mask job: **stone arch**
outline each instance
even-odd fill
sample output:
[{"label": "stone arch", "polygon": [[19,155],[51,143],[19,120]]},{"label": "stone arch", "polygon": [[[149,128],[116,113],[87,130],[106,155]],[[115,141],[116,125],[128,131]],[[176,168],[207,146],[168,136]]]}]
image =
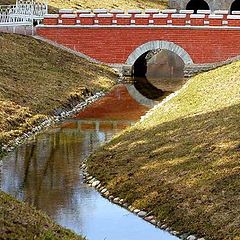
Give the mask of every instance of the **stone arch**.
[{"label": "stone arch", "polygon": [[134,50],[129,56],[126,62],[127,65],[129,65],[133,66],[137,59],[147,52],[153,50],[163,49],[168,50],[175,53],[182,59],[185,64],[185,65],[189,65],[193,64],[193,61],[189,54],[183,48],[176,44],[172,42],[164,41],[152,41],[144,44],[143,44]]},{"label": "stone arch", "polygon": [[232,11],[240,11],[240,0],[236,0],[232,2],[234,3],[231,4],[230,12],[232,13]]},{"label": "stone arch", "polygon": [[186,8],[188,10],[194,10],[195,13],[197,13],[197,10],[210,10],[209,4],[204,0],[191,0],[187,3]]}]

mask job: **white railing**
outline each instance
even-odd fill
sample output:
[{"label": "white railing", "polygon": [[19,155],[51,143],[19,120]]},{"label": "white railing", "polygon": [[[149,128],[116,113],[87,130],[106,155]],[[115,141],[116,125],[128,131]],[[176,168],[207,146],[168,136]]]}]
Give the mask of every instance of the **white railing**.
[{"label": "white railing", "polygon": [[43,19],[45,14],[47,14],[48,10],[47,2],[40,2],[33,0],[17,0],[16,5],[0,5],[0,26],[17,26],[22,25],[20,26],[33,25],[34,21],[39,21]]},{"label": "white railing", "polygon": [[4,26],[25,25],[31,25],[32,23],[32,21],[31,16],[17,13],[18,12],[16,6],[17,5],[9,5],[7,6],[0,6],[0,26]]},{"label": "white railing", "polygon": [[35,19],[43,19],[44,15],[47,14],[48,10],[48,8],[47,1],[43,2],[42,2],[35,0],[17,0],[16,5],[16,9],[18,14],[29,15],[33,17]]}]

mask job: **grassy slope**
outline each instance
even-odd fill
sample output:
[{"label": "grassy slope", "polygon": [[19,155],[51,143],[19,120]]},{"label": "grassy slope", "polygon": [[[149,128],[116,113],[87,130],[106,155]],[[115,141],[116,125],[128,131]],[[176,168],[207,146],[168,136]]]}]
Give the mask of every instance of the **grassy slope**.
[{"label": "grassy slope", "polygon": [[0,141],[6,141],[20,132],[24,131],[26,128],[37,120],[51,113],[53,109],[58,109],[70,99],[78,100],[83,98],[87,95],[96,91],[109,89],[113,85],[116,75],[108,67],[92,64],[78,57],[32,38],[18,35],[0,34],[0,47],[1,51],[0,60],[0,131]]},{"label": "grassy slope", "polygon": [[[89,9],[100,8],[105,8],[114,9],[118,8],[123,9],[133,9],[154,8],[163,8],[167,6],[167,0],[160,0],[162,1],[156,0],[90,0],[92,1],[86,0],[49,0],[48,2],[51,7],[58,8],[73,8],[84,9],[91,8]],[[0,4],[14,4],[16,0],[0,0]]]},{"label": "grassy slope", "polygon": [[239,163],[240,151],[240,61],[239,62],[202,74],[191,79],[187,88],[183,89],[179,95],[154,112],[154,114],[146,120],[137,124],[117,137],[92,156],[89,162],[90,173],[106,184],[112,194],[125,199],[131,204],[138,208],[152,210],[159,220],[166,222],[180,232],[189,231],[210,238],[206,239],[240,239],[240,167]]},{"label": "grassy slope", "polygon": [[20,202],[5,194],[0,192],[0,235],[1,233],[0,239],[17,239],[19,240],[24,239],[48,240],[52,239],[53,240],[66,240],[70,239],[75,240],[83,240],[83,238],[74,234],[70,231],[63,228],[56,224],[51,220],[46,215],[41,212],[34,209]]}]

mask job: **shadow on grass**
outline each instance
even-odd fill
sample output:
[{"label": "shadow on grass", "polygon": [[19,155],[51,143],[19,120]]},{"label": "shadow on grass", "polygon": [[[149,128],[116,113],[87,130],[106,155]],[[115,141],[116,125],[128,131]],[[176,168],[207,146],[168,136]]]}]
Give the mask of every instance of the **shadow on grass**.
[{"label": "shadow on grass", "polygon": [[152,210],[161,221],[165,221],[179,231],[187,231],[210,237],[209,239],[237,239],[240,235],[240,167],[239,163],[240,155],[239,147],[240,143],[240,104],[238,104],[221,110],[163,123],[150,128],[146,125],[146,129],[136,127],[118,137],[90,157],[89,164],[90,172],[99,179],[105,182],[113,195],[122,197],[135,206],[141,208]]}]

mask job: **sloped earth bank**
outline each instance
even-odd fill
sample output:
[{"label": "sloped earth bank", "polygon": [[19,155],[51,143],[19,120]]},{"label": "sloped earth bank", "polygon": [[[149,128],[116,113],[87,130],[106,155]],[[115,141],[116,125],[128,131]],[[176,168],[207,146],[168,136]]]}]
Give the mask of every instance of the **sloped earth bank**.
[{"label": "sloped earth bank", "polygon": [[70,231],[63,228],[55,223],[48,217],[43,213],[32,208],[27,205],[16,200],[12,197],[0,191],[0,229],[1,239],[58,239],[62,239],[83,240],[83,238],[74,234]]},{"label": "sloped earth bank", "polygon": [[0,144],[6,143],[27,131],[35,125],[47,118],[47,116],[59,115],[64,111],[71,109],[80,102],[100,91],[105,91],[110,89],[116,82],[117,77],[113,70],[108,67],[89,63],[88,61],[36,39],[29,37],[17,35],[0,33],[0,48],[1,52],[0,59],[1,66],[0,77]]},{"label": "sloped earth bank", "polygon": [[91,156],[87,163],[89,174],[95,177],[108,190],[110,195],[122,199],[134,208],[141,209],[152,214],[161,223],[181,233],[195,234],[200,237],[217,240],[228,239],[235,240],[240,239],[240,167],[239,163],[240,155],[240,62],[232,64],[192,78],[177,96],[150,112],[143,120],[114,138]]}]

